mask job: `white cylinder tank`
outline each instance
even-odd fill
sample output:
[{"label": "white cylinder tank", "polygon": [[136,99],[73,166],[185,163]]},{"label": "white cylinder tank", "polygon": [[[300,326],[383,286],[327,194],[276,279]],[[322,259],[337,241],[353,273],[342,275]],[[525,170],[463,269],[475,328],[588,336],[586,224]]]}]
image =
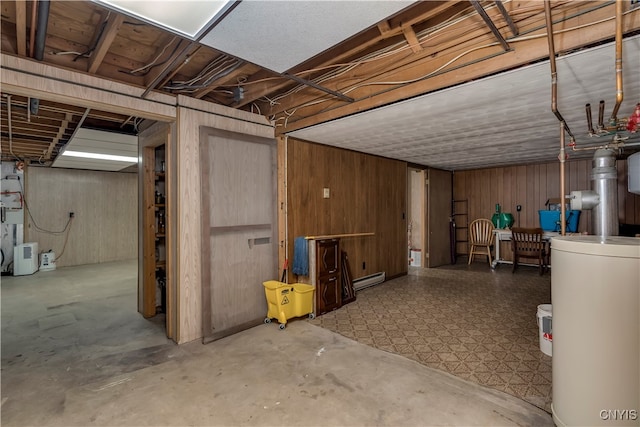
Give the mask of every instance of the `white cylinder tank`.
[{"label": "white cylinder tank", "polygon": [[609,236],[566,236],[552,239],[552,262],[551,279],[553,312],[552,405],[553,419],[557,426],[640,425],[640,238]]}]

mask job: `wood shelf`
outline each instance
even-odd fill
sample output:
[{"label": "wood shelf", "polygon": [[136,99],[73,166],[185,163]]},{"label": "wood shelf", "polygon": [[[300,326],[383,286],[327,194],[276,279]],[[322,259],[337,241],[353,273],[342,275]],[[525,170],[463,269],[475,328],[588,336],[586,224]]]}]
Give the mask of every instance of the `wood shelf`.
[{"label": "wood shelf", "polygon": [[[143,250],[145,254],[143,269],[143,284],[144,290],[143,315],[150,318],[156,314],[158,305],[162,305],[166,303],[158,297],[159,281],[161,277],[167,280],[170,276],[166,270],[171,264],[167,262],[169,238],[168,219],[169,207],[166,201],[168,186],[165,171],[159,170],[166,157],[165,145],[156,145],[144,148],[143,160],[148,166],[144,168],[144,178],[143,197],[145,201],[145,205],[151,207],[143,214],[144,228],[149,231],[144,234]],[[160,233],[158,228],[159,217],[162,217],[165,229]],[[155,202],[162,199],[162,203]]]}]

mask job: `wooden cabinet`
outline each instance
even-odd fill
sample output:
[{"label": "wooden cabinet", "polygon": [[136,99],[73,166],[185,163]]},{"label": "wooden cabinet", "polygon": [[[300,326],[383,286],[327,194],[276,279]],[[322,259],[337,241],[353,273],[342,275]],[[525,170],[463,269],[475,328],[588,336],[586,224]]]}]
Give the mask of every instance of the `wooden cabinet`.
[{"label": "wooden cabinet", "polygon": [[341,307],[342,301],[342,292],[340,268],[340,258],[339,239],[316,240],[316,315],[320,315]]}]

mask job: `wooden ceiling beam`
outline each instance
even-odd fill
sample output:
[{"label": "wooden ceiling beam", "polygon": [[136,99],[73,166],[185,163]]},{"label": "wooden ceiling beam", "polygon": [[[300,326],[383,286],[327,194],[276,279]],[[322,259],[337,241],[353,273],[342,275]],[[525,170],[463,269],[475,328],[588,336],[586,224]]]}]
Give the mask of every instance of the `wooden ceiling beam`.
[{"label": "wooden ceiling beam", "polygon": [[112,13],[113,16],[110,16],[107,21],[103,32],[99,37],[98,42],[89,60],[88,73],[94,73],[98,70],[117,34],[124,20],[123,15],[116,13]]},{"label": "wooden ceiling beam", "polygon": [[[54,122],[48,120],[47,124],[58,123],[67,119],[65,113],[71,113],[75,115],[80,116],[84,114],[85,108],[75,106],[51,101],[41,100],[38,115],[31,115],[32,122],[39,120],[44,120],[47,118],[55,120]],[[128,117],[121,114],[92,109],[88,117],[93,118],[120,123]],[[26,97],[14,96],[11,104],[17,108],[12,112],[13,116],[25,119],[28,116],[26,111],[28,102]]]},{"label": "wooden ceiling beam", "polygon": [[[16,144],[20,144],[20,145],[36,149],[46,150],[48,145],[48,141],[40,141],[33,139],[16,137],[12,138],[12,143],[15,149]],[[2,144],[9,144],[8,137],[2,136]]]},{"label": "wooden ceiling beam", "polygon": [[404,37],[414,53],[417,53],[422,50],[422,47],[416,35],[416,34],[411,26],[407,26],[402,29]]},{"label": "wooden ceiling beam", "polygon": [[22,0],[15,0],[16,10],[16,33],[17,51],[18,55],[23,56],[27,56],[27,45],[26,40],[27,26],[26,28],[27,20],[27,10],[26,6],[27,2]]},{"label": "wooden ceiling beam", "polygon": [[[160,75],[164,69],[158,64],[164,64],[172,60],[177,57],[179,49],[185,47],[187,42],[179,37],[173,37],[161,46],[156,46],[156,49],[146,63],[137,68],[142,68],[141,72],[146,69],[141,67],[149,67],[143,78],[143,84],[146,86]],[[154,64],[151,63],[157,58]]]},{"label": "wooden ceiling beam", "polygon": [[[41,136],[52,137],[58,134],[60,126],[56,127],[44,127],[22,122],[20,123],[16,123],[12,121],[12,133],[22,135]],[[2,123],[1,128],[2,132],[8,132],[8,127],[6,123]]]},{"label": "wooden ceiling beam", "polygon": [[[50,119],[60,121],[64,120],[64,112],[55,112],[44,110],[39,110],[37,115],[31,114],[31,119],[38,118]],[[22,108],[18,107],[14,110],[12,109],[12,119],[18,117],[26,120],[28,115],[26,107],[23,106]],[[13,100],[12,102],[12,106],[13,108]]]},{"label": "wooden ceiling beam", "polygon": [[188,63],[191,56],[196,55],[201,46],[196,43],[181,39],[179,40],[177,48],[173,54],[165,61],[165,65],[150,73],[145,78],[145,83],[146,89],[142,96],[146,96],[150,91],[163,86],[174,76]]},{"label": "wooden ceiling beam", "polygon": [[46,160],[50,160],[52,154],[55,147],[61,140],[66,133],[67,132],[67,128],[72,119],[72,114],[67,114],[64,121],[61,124],[60,129],[57,135],[51,141],[44,157]]},{"label": "wooden ceiling beam", "polygon": [[[55,135],[59,127],[59,122],[57,126],[51,126],[47,125],[45,126],[38,124],[22,122],[15,122],[15,120],[12,124],[12,130],[17,133],[23,134],[44,135]],[[2,132],[8,132],[8,127],[4,120],[1,126]]]},{"label": "wooden ceiling beam", "polygon": [[[433,91],[527,64],[548,57],[548,41],[544,36],[518,42],[514,50],[502,54],[482,61],[473,63],[458,69],[453,73],[445,73],[391,90],[377,93],[361,98],[357,98],[354,103],[346,105],[336,103],[332,106],[313,106],[301,111],[298,117],[289,117],[287,127],[282,126],[278,129],[278,133],[298,129],[381,106],[393,102]],[[598,22],[590,26],[589,31],[570,31],[562,33],[556,35],[556,45],[562,47],[558,49],[564,51],[575,49],[613,37],[615,29],[614,20],[599,22],[602,18],[611,18],[614,4],[597,10],[589,17],[580,16],[569,19],[556,25],[556,31],[572,27],[581,23],[585,19],[589,22]],[[640,13],[636,13],[626,20],[624,26],[624,33],[640,30]]]}]

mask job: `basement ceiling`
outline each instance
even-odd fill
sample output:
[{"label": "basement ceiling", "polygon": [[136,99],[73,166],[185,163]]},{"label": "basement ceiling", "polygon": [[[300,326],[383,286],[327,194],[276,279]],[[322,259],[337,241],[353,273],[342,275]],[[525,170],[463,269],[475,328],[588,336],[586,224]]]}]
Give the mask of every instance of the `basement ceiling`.
[{"label": "basement ceiling", "polygon": [[[449,170],[458,170],[557,160],[559,153],[560,129],[558,120],[551,110],[551,76],[549,60],[401,102],[293,132],[288,135],[301,139],[406,161],[410,163],[435,166]],[[589,136],[584,104],[591,103],[596,127],[599,100],[605,100],[605,120],[609,118],[616,100],[615,59],[615,44],[606,44],[559,58],[557,62],[559,109],[576,138],[577,148],[603,145],[612,142],[613,135],[595,137]],[[640,102],[640,79],[638,75],[640,63],[640,35],[623,41],[623,67],[624,98],[619,115],[628,117],[633,113],[636,103]],[[619,132],[619,136],[627,138],[626,143],[640,143],[640,133]],[[568,151],[570,158],[592,157],[593,151]]]},{"label": "basement ceiling", "polygon": [[[1,50],[3,54],[142,88],[142,99],[154,92],[186,96],[263,115],[273,123],[275,132],[446,169],[484,167],[498,164],[548,161],[556,156],[557,124],[550,112],[549,68],[544,6],[542,1],[343,1],[241,1],[201,40],[190,40],[92,1],[58,1],[2,0]],[[560,109],[568,118],[580,145],[584,143],[584,103],[607,99],[607,115],[612,109],[610,86],[613,80],[609,57],[590,71],[571,68],[564,60],[615,39],[615,1],[552,1],[551,6],[559,68]],[[40,110],[30,112],[26,106],[32,100],[2,90],[1,137],[3,160],[19,158],[32,164],[51,165],[65,148],[74,132],[81,127],[135,135],[141,119],[39,99]],[[623,35],[633,43],[625,48],[625,55],[639,48],[634,37],[640,30],[640,8],[630,1],[623,1]],[[629,107],[640,100],[637,89],[639,73],[632,73],[636,56],[625,60],[625,101],[618,116],[630,114]],[[343,9],[363,17],[326,36],[335,19],[327,16],[327,4],[337,5],[331,12],[339,15]],[[426,95],[424,105],[412,103]],[[570,84],[574,72],[581,79]],[[385,142],[370,136],[385,135]]]}]

